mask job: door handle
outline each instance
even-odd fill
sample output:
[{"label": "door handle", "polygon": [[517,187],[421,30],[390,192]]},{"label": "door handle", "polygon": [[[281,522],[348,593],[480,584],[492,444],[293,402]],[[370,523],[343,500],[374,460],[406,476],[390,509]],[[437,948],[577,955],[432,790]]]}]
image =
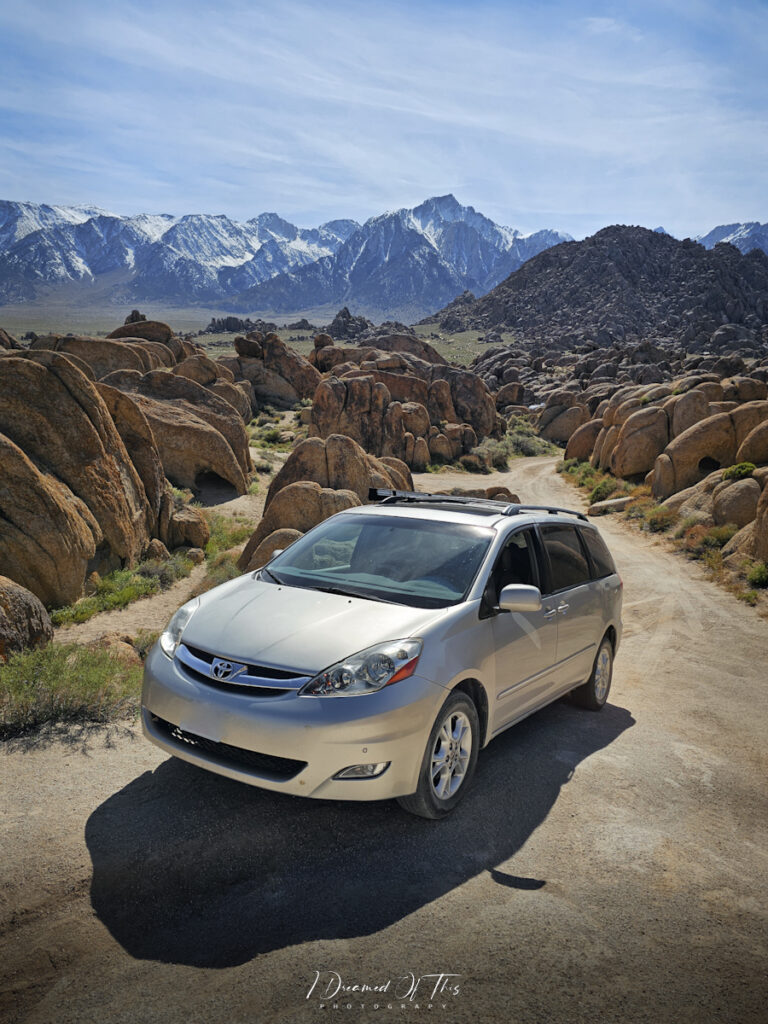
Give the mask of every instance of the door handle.
[{"label": "door handle", "polygon": [[543,617],[545,619],[552,619],[557,613],[557,609],[551,608],[544,612]]},{"label": "door handle", "polygon": [[569,603],[562,603],[557,607],[557,612],[562,614],[566,614],[569,608]]}]

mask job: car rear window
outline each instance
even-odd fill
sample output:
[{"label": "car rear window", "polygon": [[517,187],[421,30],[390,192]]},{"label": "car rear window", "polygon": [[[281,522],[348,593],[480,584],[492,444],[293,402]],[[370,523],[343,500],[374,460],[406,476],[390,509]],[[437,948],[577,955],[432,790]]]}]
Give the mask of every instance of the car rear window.
[{"label": "car rear window", "polygon": [[552,592],[589,582],[591,578],[589,563],[575,527],[563,525],[554,525],[542,527],[542,535],[551,570],[551,588]]},{"label": "car rear window", "polygon": [[601,578],[615,573],[616,569],[611,555],[601,536],[595,531],[591,529],[582,529],[581,535],[585,542],[591,558],[595,572],[595,578]]}]

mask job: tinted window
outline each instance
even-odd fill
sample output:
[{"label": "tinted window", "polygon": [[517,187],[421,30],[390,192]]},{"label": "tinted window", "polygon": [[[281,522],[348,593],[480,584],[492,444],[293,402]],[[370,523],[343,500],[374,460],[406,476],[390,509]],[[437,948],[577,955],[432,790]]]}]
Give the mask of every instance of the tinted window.
[{"label": "tinted window", "polygon": [[551,583],[553,591],[582,584],[590,580],[589,564],[575,527],[567,526],[550,526],[542,528],[542,533],[546,550],[549,557],[552,578]]},{"label": "tinted window", "polygon": [[581,535],[585,542],[592,560],[595,572],[595,578],[600,578],[616,573],[615,565],[606,545],[598,533],[592,530],[585,529],[581,531]]},{"label": "tinted window", "polygon": [[515,584],[538,586],[538,580],[535,568],[535,552],[533,547],[534,539],[532,531],[525,530],[516,533],[509,539],[499,558],[494,570],[493,581],[496,597],[504,586]]}]

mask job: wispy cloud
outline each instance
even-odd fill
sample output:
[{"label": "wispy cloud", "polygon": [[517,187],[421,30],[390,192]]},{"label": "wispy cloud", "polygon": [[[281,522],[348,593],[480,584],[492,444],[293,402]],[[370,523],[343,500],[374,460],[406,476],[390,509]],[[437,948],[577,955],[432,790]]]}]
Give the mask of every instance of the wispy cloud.
[{"label": "wispy cloud", "polygon": [[740,0],[725,11],[712,0],[687,0],[673,9],[657,0],[625,4],[620,18],[584,2],[529,3],[383,0],[379,3],[222,0],[216,7],[196,0],[123,3],[89,0],[6,0],[0,18],[8,56],[0,89],[0,139],[6,139],[6,157],[0,168],[0,191],[6,197],[55,202],[92,202],[121,211],[224,212],[243,219],[270,208],[306,224],[339,216],[364,217],[447,190],[501,221],[526,229],[550,225],[580,234],[612,221],[658,224],[682,234],[705,230],[717,221],[768,217],[761,171],[768,159],[768,9],[752,0]]}]

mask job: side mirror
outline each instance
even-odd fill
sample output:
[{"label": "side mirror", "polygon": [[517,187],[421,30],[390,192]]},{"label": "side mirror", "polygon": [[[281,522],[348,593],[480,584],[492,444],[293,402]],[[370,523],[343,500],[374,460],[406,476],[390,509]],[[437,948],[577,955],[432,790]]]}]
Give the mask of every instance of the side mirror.
[{"label": "side mirror", "polygon": [[277,556],[282,553],[286,549],[282,548],[276,548],[272,553],[270,557],[270,561]]},{"label": "side mirror", "polygon": [[503,588],[499,596],[498,606],[501,611],[510,612],[535,612],[540,610],[542,605],[540,590],[536,587],[525,585],[508,585]]}]

